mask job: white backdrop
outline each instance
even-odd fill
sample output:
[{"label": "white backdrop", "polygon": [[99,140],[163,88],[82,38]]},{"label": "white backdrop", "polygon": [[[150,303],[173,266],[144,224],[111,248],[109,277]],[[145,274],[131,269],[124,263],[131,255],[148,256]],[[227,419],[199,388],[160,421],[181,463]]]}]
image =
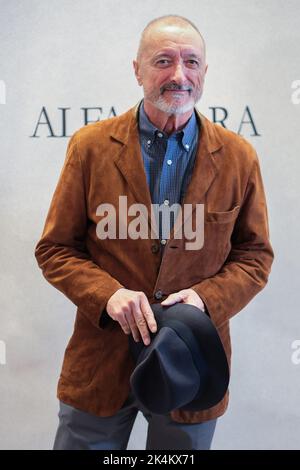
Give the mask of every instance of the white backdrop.
[{"label": "white backdrop", "polygon": [[[245,107],[249,107],[259,135],[255,137],[250,124],[242,126],[242,134],[258,149],[269,207],[271,236],[276,258],[268,286],[244,311],[232,320],[233,363],[230,406],[225,416],[219,419],[213,445],[213,449],[300,449],[299,435],[300,415],[299,399],[300,377],[300,354],[291,348],[300,339],[299,302],[299,195],[300,114],[299,93],[292,98],[292,83],[300,79],[300,4],[299,0],[160,0],[145,1],[139,0],[0,0],[0,156],[1,269],[0,360],[0,449],[51,449],[57,423],[56,384],[66,343],[72,331],[75,307],[44,280],[34,258],[34,247],[40,236],[53,191],[64,159],[68,137],[62,137],[62,108],[71,108],[66,112],[66,134],[70,135],[84,124],[82,107],[97,107],[103,110],[89,110],[89,119],[107,118],[113,106],[118,115],[132,106],[142,97],[133,74],[132,64],[141,30],[154,17],[171,13],[187,16],[198,25],[207,41],[208,70],[204,95],[198,107],[207,117],[212,118],[212,107],[222,107],[228,110],[227,128],[238,131]],[[130,449],[144,449],[146,424],[139,414],[129,444]],[[40,116],[44,106],[49,124],[36,124],[47,120],[45,112]],[[55,137],[50,137],[50,123]]]}]

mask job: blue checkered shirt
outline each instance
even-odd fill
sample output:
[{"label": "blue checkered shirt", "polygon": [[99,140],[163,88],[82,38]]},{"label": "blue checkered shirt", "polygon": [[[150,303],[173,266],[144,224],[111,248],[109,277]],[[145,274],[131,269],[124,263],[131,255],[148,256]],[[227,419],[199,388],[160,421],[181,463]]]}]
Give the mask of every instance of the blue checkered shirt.
[{"label": "blue checkered shirt", "polygon": [[[148,118],[144,110],[143,100],[139,108],[139,137],[146,176],[153,204],[169,206],[173,204],[181,204],[189,182],[191,178],[194,165],[198,141],[199,130],[197,120],[194,112],[188,122],[182,130],[169,135],[155,127]],[[159,226],[159,239],[163,236],[160,219]],[[171,217],[170,224],[170,229],[173,226],[175,217]]]}]

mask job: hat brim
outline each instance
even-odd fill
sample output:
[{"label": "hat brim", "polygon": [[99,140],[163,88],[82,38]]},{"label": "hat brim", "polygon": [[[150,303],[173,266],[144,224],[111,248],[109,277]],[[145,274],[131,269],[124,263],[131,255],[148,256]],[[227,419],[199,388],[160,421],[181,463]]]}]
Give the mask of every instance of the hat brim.
[{"label": "hat brim", "polygon": [[[199,411],[211,408],[221,401],[227,390],[229,382],[229,368],[227,359],[222,342],[216,328],[208,315],[193,305],[181,303],[177,303],[169,307],[165,307],[160,304],[153,304],[151,305],[157,324],[157,330],[156,334],[150,333],[152,340],[153,340],[162,328],[167,326],[174,329],[176,332],[185,343],[187,348],[191,351],[195,366],[201,375],[204,360],[207,367],[205,385],[201,387],[192,400],[185,404],[180,404],[179,408],[183,410],[192,411]],[[130,351],[138,366],[141,360],[145,361],[145,357],[151,352],[154,344],[151,340],[150,346],[144,346],[143,342],[136,343],[130,336]],[[134,377],[134,370],[131,376]]]}]

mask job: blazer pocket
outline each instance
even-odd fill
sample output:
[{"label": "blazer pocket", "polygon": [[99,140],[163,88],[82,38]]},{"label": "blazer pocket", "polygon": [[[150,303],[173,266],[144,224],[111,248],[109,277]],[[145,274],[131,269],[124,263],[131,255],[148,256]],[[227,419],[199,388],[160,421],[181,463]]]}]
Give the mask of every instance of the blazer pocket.
[{"label": "blazer pocket", "polygon": [[223,212],[207,212],[206,217],[206,222],[213,223],[227,223],[233,221],[237,218],[239,211],[240,207],[241,206],[237,205],[232,210]]}]

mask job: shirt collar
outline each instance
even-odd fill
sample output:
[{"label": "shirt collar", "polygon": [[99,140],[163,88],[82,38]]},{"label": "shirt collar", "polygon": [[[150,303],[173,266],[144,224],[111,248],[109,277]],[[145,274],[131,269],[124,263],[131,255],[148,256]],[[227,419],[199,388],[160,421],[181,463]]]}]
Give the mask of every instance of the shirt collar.
[{"label": "shirt collar", "polygon": [[169,136],[151,123],[146,114],[144,108],[144,101],[142,100],[139,109],[138,118],[140,135],[145,139],[149,147],[150,147],[156,138],[161,138],[162,135],[167,138],[179,138],[179,142],[181,142],[182,146],[187,153],[191,147],[192,142],[196,134],[197,128],[197,122],[195,114],[195,110],[191,117],[185,126],[182,130]]}]

